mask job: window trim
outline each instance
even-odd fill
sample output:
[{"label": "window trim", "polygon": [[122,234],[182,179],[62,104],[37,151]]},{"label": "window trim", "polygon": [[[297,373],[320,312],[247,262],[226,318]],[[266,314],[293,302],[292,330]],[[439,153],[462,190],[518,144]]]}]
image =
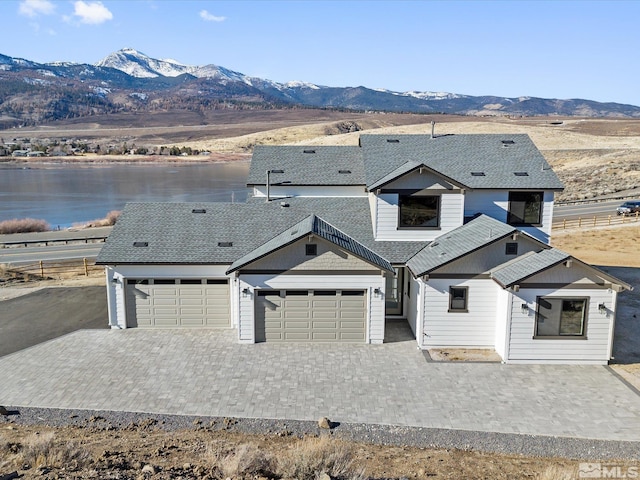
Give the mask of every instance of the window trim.
[{"label": "window trim", "polygon": [[[536,305],[534,325],[534,331],[533,340],[587,340],[588,315],[589,311],[589,303],[590,297],[555,296],[538,296],[536,299]],[[579,336],[574,334],[542,335],[538,334],[538,320],[540,313],[540,308],[541,300],[552,300],[571,301],[580,300],[584,302],[582,321],[582,332]],[[559,322],[561,321],[561,317],[560,316]],[[559,323],[558,328],[560,327],[560,323]]]},{"label": "window trim", "polygon": [[[414,195],[407,193],[402,193],[398,192],[398,206],[397,229],[400,230],[441,230],[441,218],[442,196],[441,194],[427,195]],[[402,225],[402,200],[406,198],[418,199],[423,198],[433,198],[437,199],[436,214],[436,225],[432,226],[420,226]]]},{"label": "window trim", "polygon": [[[451,285],[449,288],[449,305],[448,312],[453,313],[468,313],[469,293],[469,286],[455,286]],[[453,299],[454,301],[453,291],[454,289],[459,290],[465,290],[464,299],[464,308],[453,308]]]},{"label": "window trim", "polygon": [[[537,227],[542,226],[542,221],[543,217],[545,200],[544,199],[544,191],[538,190],[533,190],[529,191],[508,191],[508,198],[507,224],[514,226],[535,226]],[[538,214],[538,218],[536,222],[519,222],[513,221],[512,216],[515,216],[512,212],[512,204],[515,200],[512,200],[512,196],[519,195],[523,195],[526,194],[532,195],[539,194],[540,196],[540,205]]]}]

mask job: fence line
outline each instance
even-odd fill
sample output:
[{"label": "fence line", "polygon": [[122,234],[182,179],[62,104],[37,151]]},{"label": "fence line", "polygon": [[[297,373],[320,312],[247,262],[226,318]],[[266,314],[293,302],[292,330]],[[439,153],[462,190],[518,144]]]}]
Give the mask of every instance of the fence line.
[{"label": "fence line", "polygon": [[88,277],[93,272],[103,272],[103,267],[95,264],[95,259],[91,259],[83,258],[83,259],[59,261],[45,261],[41,260],[35,263],[14,265],[9,264],[5,267],[7,271],[18,274],[29,275],[35,275],[44,278],[56,275],[60,276],[68,274],[83,275]]},{"label": "fence line", "polygon": [[580,228],[588,228],[612,226],[628,223],[635,223],[640,221],[640,212],[636,212],[634,215],[605,215],[584,217],[568,220],[566,219],[554,221],[552,225],[552,229],[561,230]]}]

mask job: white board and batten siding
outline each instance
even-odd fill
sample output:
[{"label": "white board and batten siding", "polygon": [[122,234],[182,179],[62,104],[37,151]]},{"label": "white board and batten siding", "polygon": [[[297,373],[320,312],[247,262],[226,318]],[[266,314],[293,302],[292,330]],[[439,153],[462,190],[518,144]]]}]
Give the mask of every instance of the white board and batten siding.
[{"label": "white board and batten siding", "polygon": [[[472,191],[467,191],[464,197],[464,217],[471,217],[477,214],[481,213],[491,217],[504,223],[507,222],[509,203],[509,191],[505,190],[474,190]],[[554,200],[554,191],[544,191],[542,219],[541,227],[517,227],[522,231],[545,243],[549,244],[551,231]]]},{"label": "white board and batten siding", "polygon": [[235,327],[234,319],[236,319],[237,290],[234,286],[235,279],[224,274],[229,266],[221,265],[118,265],[106,267],[106,272],[109,324],[111,328],[123,329],[128,327],[127,316],[127,305],[126,292],[128,279],[226,279],[229,283],[229,300],[231,325]]},{"label": "white board and batten siding", "polygon": [[441,194],[439,229],[422,229],[398,228],[399,216],[399,195],[394,193],[380,194],[376,196],[375,213],[375,239],[379,241],[429,241],[462,225],[463,221],[464,194],[459,193]]},{"label": "white board and batten siding", "polygon": [[385,304],[383,295],[376,297],[374,291],[377,287],[384,293],[385,279],[380,273],[349,275],[347,271],[337,275],[317,274],[296,274],[290,271],[286,274],[240,274],[239,281],[239,292],[247,289],[247,293],[241,293],[239,297],[239,339],[241,343],[255,343],[256,339],[255,328],[256,321],[255,314],[255,301],[258,290],[358,290],[366,292],[367,306],[365,343],[382,343],[384,338]]},{"label": "white board and batten siding", "polygon": [[[533,289],[521,288],[512,304],[508,359],[508,363],[546,363],[607,364],[610,358],[611,337],[615,313],[610,307],[616,304],[616,292],[605,289]],[[534,338],[536,319],[536,300],[538,296],[557,297],[588,297],[588,310],[586,316],[586,338],[550,339]],[[603,302],[608,308],[605,314],[599,312],[598,305]],[[522,313],[521,305],[526,302],[529,307],[528,313]]]},{"label": "white board and batten siding", "polygon": [[[363,185],[346,185],[342,186],[338,185],[313,186],[299,185],[283,186],[272,185],[269,190],[269,195],[271,199],[276,199],[290,197],[366,197],[367,193]],[[253,197],[267,197],[267,190],[265,185],[253,186]]]},{"label": "white board and batten siding", "polygon": [[[429,279],[424,285],[423,320],[422,337],[420,344],[422,348],[441,347],[465,347],[494,348],[496,339],[496,330],[497,316],[499,311],[497,304],[504,297],[499,286],[490,279]],[[458,287],[468,287],[468,312],[449,312],[449,290],[451,286]]]}]

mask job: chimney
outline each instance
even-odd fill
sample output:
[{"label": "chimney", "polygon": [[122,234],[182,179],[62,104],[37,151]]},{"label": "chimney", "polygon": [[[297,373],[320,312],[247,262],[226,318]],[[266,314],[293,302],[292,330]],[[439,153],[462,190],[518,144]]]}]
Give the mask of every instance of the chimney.
[{"label": "chimney", "polygon": [[431,139],[435,138],[434,137],[435,123],[435,121],[431,121]]}]

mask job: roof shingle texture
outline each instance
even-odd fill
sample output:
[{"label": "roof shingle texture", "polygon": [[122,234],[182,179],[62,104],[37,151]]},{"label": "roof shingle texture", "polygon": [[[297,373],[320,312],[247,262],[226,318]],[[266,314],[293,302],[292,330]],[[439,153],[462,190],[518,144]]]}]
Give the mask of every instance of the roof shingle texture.
[{"label": "roof shingle texture", "polygon": [[459,227],[437,238],[427,246],[422,249],[414,256],[408,260],[407,265],[413,274],[417,276],[422,276],[442,266],[518,231],[517,229],[485,215],[480,215],[466,224]]},{"label": "roof shingle texture", "polygon": [[311,147],[295,146],[256,146],[252,158],[247,183],[249,185],[266,185],[266,170],[283,170],[283,173],[270,173],[270,184],[285,182],[290,185],[364,185],[365,182],[361,148],[354,146],[315,146]]},{"label": "roof shingle texture", "polygon": [[540,252],[524,255],[505,265],[497,268],[491,273],[492,278],[504,287],[509,287],[523,280],[566,260],[570,258],[570,255],[555,248],[541,250]]},{"label": "roof shingle texture", "polygon": [[233,263],[226,273],[230,273],[243,267],[310,234],[315,235],[326,240],[382,269],[393,272],[393,266],[386,260],[371,250],[318,217],[312,214],[247,254]]},{"label": "roof shingle texture", "polygon": [[[97,262],[101,264],[213,264],[228,265],[258,248],[278,235],[313,214],[384,259],[395,264],[403,263],[429,242],[375,242],[373,235],[368,198],[292,198],[286,200],[287,207],[281,206],[281,201],[266,202],[255,199],[244,204],[216,203],[132,203],[128,204],[98,256]],[[133,247],[134,242],[148,242],[148,247]],[[204,209],[207,213],[192,213],[192,209]],[[219,242],[232,242],[232,246],[219,246]]]},{"label": "roof shingle texture", "polygon": [[[423,165],[466,187],[473,189],[544,189],[559,190],[564,187],[545,159],[526,134],[457,134],[431,137],[427,135],[361,135],[360,142],[362,147],[367,187],[379,184],[381,179],[400,167],[408,163],[412,166]],[[518,171],[528,175],[516,175]],[[472,175],[473,172],[485,175]]]}]

